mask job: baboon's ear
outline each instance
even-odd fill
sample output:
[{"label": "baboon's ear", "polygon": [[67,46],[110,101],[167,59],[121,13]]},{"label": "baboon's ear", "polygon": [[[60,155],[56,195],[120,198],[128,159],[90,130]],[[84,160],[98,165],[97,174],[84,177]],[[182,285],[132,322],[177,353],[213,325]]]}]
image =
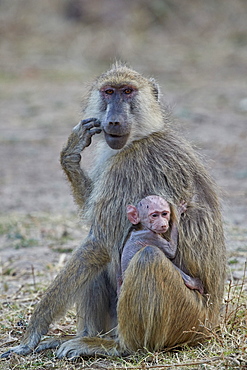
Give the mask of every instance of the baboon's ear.
[{"label": "baboon's ear", "polygon": [[127,216],[129,220],[132,224],[137,225],[140,221],[140,220],[137,208],[135,206],[131,205],[127,205]]},{"label": "baboon's ear", "polygon": [[151,79],[149,79],[151,85],[152,91],[153,94],[156,100],[159,101],[160,93],[159,85],[157,83],[152,77]]}]

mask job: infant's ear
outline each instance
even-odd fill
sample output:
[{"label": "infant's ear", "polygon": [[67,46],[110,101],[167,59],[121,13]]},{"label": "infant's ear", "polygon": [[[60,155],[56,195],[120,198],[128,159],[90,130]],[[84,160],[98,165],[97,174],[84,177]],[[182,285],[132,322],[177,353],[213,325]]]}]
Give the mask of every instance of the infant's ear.
[{"label": "infant's ear", "polygon": [[127,208],[127,216],[129,221],[134,225],[138,224],[140,221],[140,220],[137,208],[136,207],[132,205],[128,205]]}]

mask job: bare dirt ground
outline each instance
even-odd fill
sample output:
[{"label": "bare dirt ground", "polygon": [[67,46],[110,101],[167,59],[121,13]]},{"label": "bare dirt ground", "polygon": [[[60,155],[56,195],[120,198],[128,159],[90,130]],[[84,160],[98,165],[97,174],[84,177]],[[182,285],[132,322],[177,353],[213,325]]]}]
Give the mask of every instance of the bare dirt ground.
[{"label": "bare dirt ground", "polygon": [[10,2],[1,0],[0,5],[0,108],[1,112],[0,157],[0,243],[2,274],[1,283],[3,299],[17,294],[24,284],[40,281],[47,285],[68,257],[71,250],[77,246],[86,231],[80,223],[68,186],[59,164],[59,153],[72,128],[80,119],[80,101],[86,89],[84,84],[106,69],[114,60],[119,58],[127,62],[139,71],[158,80],[163,94],[163,100],[172,108],[176,129],[191,141],[202,156],[205,163],[221,190],[222,205],[228,256],[228,278],[239,279],[244,275],[244,266],[247,256],[247,25],[247,3],[243,1],[208,2],[189,2],[188,9],[175,1],[173,6],[168,2],[116,2],[109,0],[100,5],[96,0],[89,3],[83,2],[83,9],[79,22],[66,16],[66,2],[52,1],[33,2],[28,0]]}]

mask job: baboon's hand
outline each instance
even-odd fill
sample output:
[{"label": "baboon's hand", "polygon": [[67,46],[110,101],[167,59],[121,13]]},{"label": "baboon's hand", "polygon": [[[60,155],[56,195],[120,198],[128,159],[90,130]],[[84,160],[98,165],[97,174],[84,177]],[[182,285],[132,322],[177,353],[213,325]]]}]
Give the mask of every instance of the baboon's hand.
[{"label": "baboon's hand", "polygon": [[181,201],[181,202],[178,207],[178,212],[179,216],[183,214],[187,211],[187,203],[185,201]]},{"label": "baboon's hand", "polygon": [[204,288],[202,282],[199,278],[195,278],[191,277],[190,276],[186,274],[182,271],[181,274],[182,277],[186,286],[190,289],[194,290],[198,290],[201,294],[204,294]]},{"label": "baboon's hand", "polygon": [[99,120],[95,118],[90,118],[81,121],[74,127],[70,136],[69,136],[67,144],[64,148],[61,153],[61,163],[64,169],[70,166],[79,165],[81,158],[80,153],[87,147],[91,144],[92,136],[101,132],[102,130],[100,127],[101,124]]},{"label": "baboon's hand", "polygon": [[77,134],[79,141],[78,139],[78,143],[75,147],[75,153],[81,152],[84,148],[88,147],[91,143],[92,136],[101,132],[102,130],[100,127],[101,123],[100,122],[97,118],[91,118],[80,121],[74,128],[73,127],[72,134]]},{"label": "baboon's hand", "polygon": [[21,355],[26,355],[32,352],[32,349],[26,345],[19,345],[11,348],[6,352],[1,355],[1,358],[6,358],[6,359],[10,358],[12,353],[15,353]]}]

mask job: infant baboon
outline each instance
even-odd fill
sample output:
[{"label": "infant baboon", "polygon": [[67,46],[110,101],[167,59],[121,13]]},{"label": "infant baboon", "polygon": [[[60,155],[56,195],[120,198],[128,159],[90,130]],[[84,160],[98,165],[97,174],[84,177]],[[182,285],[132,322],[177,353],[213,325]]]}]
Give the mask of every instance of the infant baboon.
[{"label": "infant baboon", "polygon": [[[89,234],[48,289],[34,311],[20,345],[9,350],[2,357],[7,357],[13,352],[25,355],[38,346],[38,351],[58,346],[58,341],[52,340],[39,343],[42,336],[46,334],[51,323],[63,315],[70,306],[76,304],[78,332],[74,338],[63,342],[57,350],[57,356],[69,358],[97,353],[106,354],[120,354],[146,348],[151,351],[161,350],[166,347],[199,341],[204,321],[216,324],[223,293],[225,270],[225,250],[220,209],[216,188],[191,146],[170,128],[168,116],[159,103],[159,89],[155,82],[120,64],[116,64],[94,81],[88,93],[83,114],[83,119],[73,130],[61,154],[61,164],[71,184],[75,200],[91,228]],[[126,207],[151,194],[155,194],[163,197],[172,204],[178,204],[182,200],[189,204],[193,196],[194,206],[188,208],[179,225],[179,239],[176,256],[172,263],[158,247],[147,246],[133,256],[126,272],[118,299],[116,275],[119,270],[121,252],[129,231],[129,222],[126,216]],[[202,281],[205,295],[187,288],[174,264],[183,272]],[[87,146],[97,155],[90,171],[86,172],[80,167],[81,154]],[[117,325],[118,338],[113,340],[97,337],[97,333],[105,333]],[[96,144],[92,138],[96,133],[98,138],[97,149]]]},{"label": "infant baboon", "polygon": [[[133,225],[137,225],[138,229],[131,232],[130,236],[124,246],[121,258],[121,271],[118,277],[118,284],[119,282],[118,292],[120,288],[124,274],[133,256],[144,247],[151,246],[156,247],[163,251],[170,260],[174,259],[177,251],[178,235],[178,225],[181,215],[186,211],[187,207],[186,202],[181,202],[177,210],[177,218],[175,219],[174,211],[171,215],[171,207],[168,202],[159,196],[147,196],[138,203],[137,206],[129,205],[127,207],[127,215],[129,220]],[[200,279],[190,277],[177,267],[185,284],[188,288],[197,290],[203,295],[203,286]],[[168,241],[160,234],[165,234],[169,229],[169,224],[171,220],[170,241]]]}]

